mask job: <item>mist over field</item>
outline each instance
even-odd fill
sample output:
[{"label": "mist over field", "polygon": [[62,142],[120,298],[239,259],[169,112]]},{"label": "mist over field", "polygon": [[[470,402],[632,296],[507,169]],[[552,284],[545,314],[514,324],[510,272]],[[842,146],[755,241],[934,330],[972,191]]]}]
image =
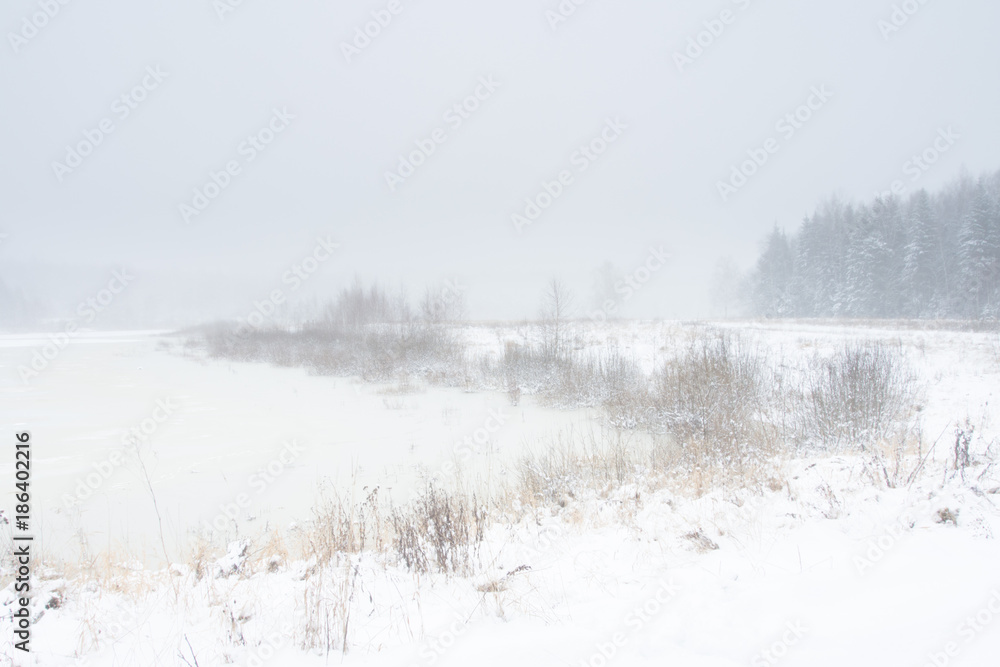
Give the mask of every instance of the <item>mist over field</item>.
[{"label": "mist over field", "polygon": [[[11,3],[4,11],[7,43],[0,80],[10,102],[0,109],[6,140],[1,169],[4,304],[23,300],[34,321],[66,317],[122,266],[135,272],[136,281],[104,326],[173,326],[238,315],[308,252],[317,234],[331,234],[343,248],[300,296],[331,298],[356,275],[407,289],[415,299],[426,285],[457,276],[467,284],[470,319],[533,318],[544,282],[557,275],[589,299],[596,270],[609,261],[623,277],[640,266],[651,247],[664,247],[673,259],[626,308],[629,317],[709,317],[711,276],[719,259],[730,256],[743,271],[753,268],[761,242],[776,224],[790,234],[832,195],[857,204],[894,189],[899,197],[996,170],[999,138],[994,118],[1000,93],[987,82],[998,58],[991,34],[999,9],[983,0],[952,9],[938,3],[838,3],[804,9],[776,2],[572,3],[514,1],[489,9],[455,2],[352,5],[276,6],[208,1],[144,9],[121,3]],[[545,184],[565,188],[546,209]]]},{"label": "mist over field", "polygon": [[153,6],[117,1],[9,0],[0,11],[0,426],[0,666],[433,665],[777,667],[838,665],[988,666],[1000,655],[1000,421],[1000,246],[999,5],[985,0],[846,0],[842,2],[522,0],[491,4],[402,0],[293,4],[215,0]]}]

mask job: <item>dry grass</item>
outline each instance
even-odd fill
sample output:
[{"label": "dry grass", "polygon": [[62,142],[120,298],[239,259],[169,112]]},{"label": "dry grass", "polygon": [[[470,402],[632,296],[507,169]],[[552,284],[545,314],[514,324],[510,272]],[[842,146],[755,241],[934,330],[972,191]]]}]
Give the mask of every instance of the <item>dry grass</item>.
[{"label": "dry grass", "polygon": [[335,567],[320,567],[308,579],[302,595],[302,607],[305,612],[305,618],[301,628],[300,648],[308,650],[318,649],[328,656],[331,652],[339,651],[343,654],[348,652],[351,612],[358,582],[359,566],[349,560],[343,566]]},{"label": "dry grass", "polygon": [[390,553],[409,570],[419,573],[468,574],[473,572],[478,546],[482,539],[487,519],[485,507],[479,505],[476,496],[447,491],[431,484],[406,505],[396,506],[379,496],[379,489],[364,489],[360,500],[327,492],[314,510],[314,518],[302,535],[303,555],[321,566],[341,562],[344,556],[363,552]]},{"label": "dry grass", "polygon": [[204,346],[210,356],[235,360],[271,363],[282,366],[301,366],[319,375],[356,376],[371,382],[399,382],[405,386],[411,376],[421,376],[441,383],[458,384],[464,364],[464,352],[443,327],[416,322],[373,323],[351,329],[341,330],[318,324],[309,326],[299,331],[290,331],[274,328],[242,331],[237,334],[230,326],[217,325],[204,329]]},{"label": "dry grass", "polygon": [[692,344],[681,356],[667,363],[656,379],[656,387],[653,399],[656,425],[672,436],[680,446],[680,462],[688,469],[724,469],[747,480],[772,457],[781,452],[777,428],[769,421],[772,411],[769,364],[762,350],[730,336],[719,336]]},{"label": "dry grass", "polygon": [[636,361],[612,347],[597,353],[579,353],[565,348],[559,353],[541,344],[519,344],[507,341],[499,358],[484,357],[479,360],[477,370],[481,387],[506,391],[512,404],[518,404],[523,393],[539,396],[545,404],[556,407],[598,406],[624,402],[624,397],[645,391],[649,381],[641,371]]},{"label": "dry grass", "polygon": [[342,554],[356,554],[368,549],[381,550],[385,543],[388,524],[384,519],[384,509],[380,500],[378,487],[371,489],[363,487],[361,501],[348,496],[343,496],[335,490],[322,489],[320,499],[313,510],[315,516],[303,534],[304,550],[306,558],[315,558],[321,566],[335,560]]},{"label": "dry grass", "polygon": [[417,498],[402,508],[393,508],[391,519],[393,530],[393,551],[409,570],[419,573],[437,572],[447,574],[471,575],[474,571],[479,545],[482,540],[487,518],[484,508],[478,505],[475,495],[467,496],[442,490],[430,484]]},{"label": "dry grass", "polygon": [[[215,612],[226,652],[232,647],[247,648],[258,645],[261,632],[251,620],[262,573],[276,571],[295,558],[304,569],[295,579],[295,608],[301,611],[292,635],[299,648],[324,654],[345,653],[359,641],[355,626],[372,610],[371,593],[363,575],[379,565],[405,567],[416,579],[416,591],[423,577],[460,576],[479,580],[471,584],[501,617],[505,606],[517,601],[512,579],[530,569],[524,564],[499,577],[480,552],[486,531],[543,516],[559,515],[562,527],[583,522],[589,517],[631,525],[642,510],[646,492],[659,488],[696,495],[724,484],[742,484],[741,475],[697,467],[686,471],[681,465],[690,454],[666,436],[607,428],[558,438],[538,454],[522,457],[517,466],[517,480],[486,501],[472,495],[428,486],[409,504],[395,507],[372,488],[348,496],[327,491],[303,534],[298,554],[274,532],[249,545],[246,562],[226,576],[210,575],[217,552],[204,543],[192,555],[191,571],[202,570],[202,576],[138,572],[119,566],[96,565],[77,571],[78,582],[51,597],[56,605],[71,601],[73,587],[92,584],[125,597],[132,607],[148,606],[147,596],[155,590],[173,596],[175,605],[209,605]],[[911,434],[913,440],[883,443],[879,460],[870,449],[872,479],[901,486],[911,478],[920,455],[918,434]],[[81,654],[105,645],[109,636],[96,609],[79,624]],[[716,532],[696,523],[679,531],[677,536],[698,552],[720,549]],[[997,453],[995,443],[972,442],[968,469],[989,468]],[[842,508],[835,489],[827,485],[825,516],[836,519]],[[955,435],[960,447],[959,465],[965,461],[963,441],[972,429],[959,427]],[[172,593],[169,581],[199,582],[197,588]],[[784,486],[773,474],[760,482],[775,493]]]}]

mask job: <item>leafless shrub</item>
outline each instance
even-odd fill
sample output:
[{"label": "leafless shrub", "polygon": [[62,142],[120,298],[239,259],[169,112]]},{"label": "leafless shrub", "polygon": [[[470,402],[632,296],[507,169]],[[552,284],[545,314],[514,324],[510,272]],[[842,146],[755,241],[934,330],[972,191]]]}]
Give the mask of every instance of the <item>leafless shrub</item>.
[{"label": "leafless shrub", "polygon": [[517,467],[518,477],[517,495],[521,504],[533,507],[565,508],[588,490],[606,494],[627,484],[634,483],[657,472],[648,457],[649,450],[635,444],[634,436],[616,429],[606,429],[600,432],[560,435],[542,451],[522,457]]},{"label": "leafless shrub", "polygon": [[502,353],[498,359],[483,358],[480,363],[480,373],[482,381],[486,386],[508,389],[514,387],[532,394],[540,394],[553,386],[559,364],[564,363],[563,359],[550,351],[529,345],[519,344],[509,341],[505,345]]},{"label": "leafless shrub", "polygon": [[[444,384],[458,384],[465,373],[464,349],[442,324],[435,319],[421,320],[415,317],[403,292],[392,293],[375,284],[368,287],[357,280],[325,308],[321,316],[293,328],[280,326],[274,322],[233,324],[219,323],[200,329],[204,347],[210,356],[239,361],[260,361],[285,366],[303,366],[318,374],[348,376],[359,376],[368,381],[385,382],[416,375]],[[459,299],[446,294],[440,298],[450,303]]]},{"label": "leafless shrub", "polygon": [[523,392],[538,396],[548,405],[558,407],[607,406],[614,421],[626,426],[637,421],[631,413],[633,409],[640,410],[649,382],[634,359],[627,357],[614,347],[601,352],[555,354],[552,347],[524,345],[508,342],[497,360],[485,359],[479,364],[484,386],[504,389],[514,405],[518,402]]},{"label": "leafless shrub", "polygon": [[875,443],[891,438],[906,418],[915,397],[915,381],[898,351],[881,342],[848,344],[840,349],[831,358],[821,361],[809,376],[807,397],[803,422],[807,438],[827,448],[859,448],[865,452]]},{"label": "leafless shrub", "polygon": [[349,331],[363,329],[369,325],[378,323],[405,322],[413,320],[412,312],[404,294],[400,292],[393,294],[376,284],[367,287],[356,277],[351,286],[342,290],[335,301],[326,307],[323,319],[327,329],[337,331]]},{"label": "leafless shrub", "polygon": [[615,348],[599,354],[573,355],[557,366],[553,384],[545,394],[551,403],[575,406],[580,405],[594,406],[609,404],[624,406],[636,395],[644,391],[648,382],[634,360],[624,356]]},{"label": "leafless shrub", "polygon": [[775,453],[779,444],[778,432],[771,420],[771,394],[768,383],[770,375],[766,358],[761,350],[732,337],[722,336],[697,341],[678,357],[666,363],[655,379],[652,426],[670,434],[680,447],[680,460],[690,470],[696,468],[722,469],[743,476],[761,468],[762,464]]},{"label": "leafless shrub", "polygon": [[417,376],[446,383],[458,383],[464,369],[464,350],[445,328],[415,321],[406,322],[353,324],[347,328],[339,329],[331,322],[312,323],[297,331],[287,331],[275,329],[249,330],[236,335],[230,327],[214,326],[205,333],[206,350],[212,356],[239,361],[260,361],[286,366],[303,366],[320,375],[359,376],[368,381],[383,382]]}]

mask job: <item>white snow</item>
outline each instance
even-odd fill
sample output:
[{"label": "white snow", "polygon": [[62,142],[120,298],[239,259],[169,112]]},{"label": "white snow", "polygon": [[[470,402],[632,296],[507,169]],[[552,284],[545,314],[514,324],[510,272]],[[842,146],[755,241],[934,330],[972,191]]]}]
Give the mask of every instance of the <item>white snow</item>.
[{"label": "white snow", "polygon": [[[552,411],[527,400],[512,408],[504,396],[422,386],[406,394],[348,379],[310,376],[300,369],[209,361],[160,347],[152,334],[86,337],[86,344],[71,344],[38,379],[25,388],[13,372],[37,341],[22,336],[0,340],[0,364],[8,373],[0,391],[8,421],[31,426],[35,444],[34,481],[43,542],[48,553],[80,557],[82,529],[90,556],[109,546],[127,565],[77,578],[57,567],[37,570],[32,662],[39,665],[317,665],[624,665],[633,666],[834,665],[993,666],[1000,651],[1000,472],[982,462],[963,478],[946,467],[951,428],[968,415],[980,429],[979,448],[996,437],[994,394],[1000,386],[1000,349],[995,334],[787,323],[719,323],[796,358],[828,353],[848,338],[897,340],[926,385],[922,413],[928,442],[943,434],[923,473],[910,487],[880,488],[865,478],[863,460],[848,454],[784,462],[776,486],[759,495],[733,488],[694,495],[628,486],[606,494],[582,493],[566,507],[489,528],[476,577],[414,576],[384,554],[351,555],[325,566],[275,555],[250,559],[255,525],[279,528],[291,541],[309,514],[323,480],[347,495],[378,483],[404,499],[422,468],[433,472],[452,456],[455,442],[482,427],[491,409],[509,416],[477,461],[484,476],[501,477],[508,457],[569,430],[591,428],[600,417],[595,410]],[[160,509],[171,556],[187,545],[185,527],[219,514],[218,506],[246,492],[253,501],[240,511],[239,530],[220,535],[226,554],[210,560],[210,575],[200,577],[186,558],[164,570],[152,498],[135,460],[128,459],[77,512],[63,509],[60,498],[120,444],[122,432],[150,416],[157,398],[175,398],[178,407],[141,448]],[[688,342],[704,325],[629,322],[578,326],[577,346],[592,349],[614,340],[650,368]],[[460,333],[476,346],[493,351],[524,334],[515,327],[467,327]],[[279,455],[289,438],[306,446],[258,495],[250,476]],[[0,479],[12,479],[12,464],[1,461]],[[8,609],[14,592],[8,585],[1,600]]]}]

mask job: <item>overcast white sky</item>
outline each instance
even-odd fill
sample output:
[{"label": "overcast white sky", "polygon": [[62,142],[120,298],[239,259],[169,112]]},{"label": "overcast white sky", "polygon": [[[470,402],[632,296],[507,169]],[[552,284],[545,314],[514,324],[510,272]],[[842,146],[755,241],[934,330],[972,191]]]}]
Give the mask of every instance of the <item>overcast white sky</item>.
[{"label": "overcast white sky", "polygon": [[[149,299],[214,301],[237,312],[311,250],[318,233],[340,240],[342,249],[314,278],[320,294],[337,289],[355,273],[420,291],[424,283],[451,275],[463,278],[473,318],[532,315],[545,278],[557,275],[576,285],[584,302],[592,270],[608,259],[625,271],[640,266],[651,245],[666,247],[674,258],[626,307],[633,316],[692,317],[707,314],[706,281],[717,258],[729,253],[746,267],[754,260],[760,238],[775,222],[791,230],[831,193],[864,200],[904,175],[903,164],[949,126],[961,136],[916,185],[934,189],[966,169],[973,174],[1000,167],[999,4],[994,0],[926,1],[901,29],[885,38],[878,24],[894,14],[889,0],[587,1],[553,30],[546,14],[559,0],[399,0],[400,13],[349,63],[340,47],[390,2],[271,2],[247,0],[221,19],[212,0],[152,4],[109,0],[69,1],[29,40],[24,25],[45,1],[7,0],[0,11],[0,95],[0,277],[9,284],[66,291],[72,301],[101,286],[72,276],[128,266]],[[772,136],[781,147],[745,186],[723,203],[715,184]],[[564,168],[574,180],[533,225],[517,233],[510,217]],[[242,172],[187,226],[177,209],[232,159]],[[448,139],[393,193],[384,174],[439,127]],[[52,166],[107,117],[115,129],[60,183]],[[582,174],[571,160],[575,150],[598,135],[609,117],[627,125],[617,140]],[[267,126],[276,107],[295,117],[252,162],[238,152],[242,141]],[[733,20],[681,73],[673,57],[726,9]],[[444,113],[476,90],[480,77],[492,77],[500,86],[457,128],[445,122]],[[789,139],[774,124],[807,100],[814,85],[833,94]],[[149,66],[168,74],[125,119],[115,101],[141,83]]]}]

